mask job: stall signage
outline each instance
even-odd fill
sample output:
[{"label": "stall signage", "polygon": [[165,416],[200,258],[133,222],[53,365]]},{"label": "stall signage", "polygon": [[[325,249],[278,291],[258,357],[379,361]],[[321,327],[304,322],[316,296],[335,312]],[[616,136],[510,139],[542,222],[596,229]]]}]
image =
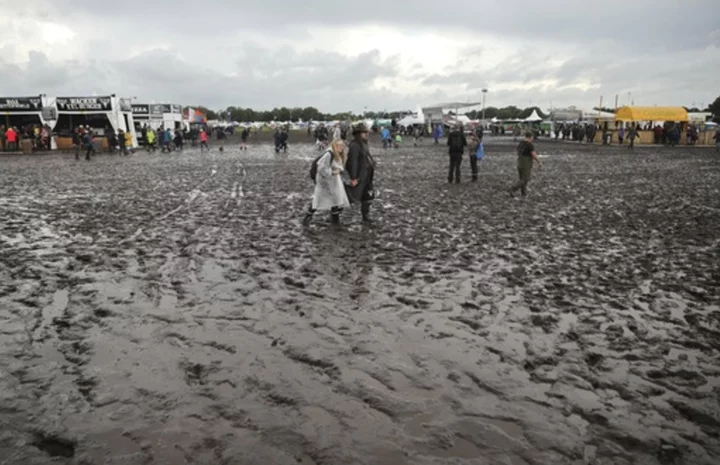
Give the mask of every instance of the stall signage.
[{"label": "stall signage", "polygon": [[148,115],[150,111],[149,106],[150,105],[139,104],[135,104],[133,105],[132,106],[132,113],[135,115]]},{"label": "stall signage", "polygon": [[42,99],[39,97],[30,97],[8,98],[0,98],[0,111],[5,112],[17,112],[40,111],[42,110]]},{"label": "stall signage", "polygon": [[56,97],[56,104],[59,111],[99,111],[104,112],[112,110],[112,101],[111,97],[82,97],[78,98],[60,97]]},{"label": "stall signage", "polygon": [[151,105],[150,106],[150,114],[160,116],[162,116],[164,106],[161,104],[153,104]]},{"label": "stall signage", "polygon": [[164,113],[171,113],[172,111],[171,105],[169,104],[163,104],[162,107],[163,110],[161,111]]},{"label": "stall signage", "polygon": [[182,106],[180,105],[172,105],[172,112],[178,114],[182,114]]}]

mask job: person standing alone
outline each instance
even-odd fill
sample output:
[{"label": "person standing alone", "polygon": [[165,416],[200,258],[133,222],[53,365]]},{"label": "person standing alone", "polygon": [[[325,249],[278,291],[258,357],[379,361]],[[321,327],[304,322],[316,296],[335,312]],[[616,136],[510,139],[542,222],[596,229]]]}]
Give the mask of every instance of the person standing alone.
[{"label": "person standing alone", "polygon": [[451,183],[455,182],[459,184],[461,182],[460,175],[460,168],[465,147],[467,146],[467,141],[463,133],[458,126],[454,126],[452,131],[449,133],[447,143],[449,150],[449,167],[448,182]]},{"label": "person standing alone", "polygon": [[348,157],[346,164],[346,170],[350,178],[350,184],[347,190],[348,197],[351,203],[361,202],[362,220],[367,223],[371,221],[369,215],[371,202],[374,198],[374,190],[373,183],[375,164],[375,159],[371,156],[368,145],[369,130],[365,124],[361,122],[353,128],[353,141],[350,143]]},{"label": "person standing alone", "polygon": [[519,143],[517,148],[518,158],[517,164],[519,179],[509,190],[510,195],[514,197],[514,193],[518,190],[520,190],[523,197],[527,196],[527,186],[530,180],[533,166],[533,161],[537,162],[539,168],[542,166],[534,147],[533,142],[533,134],[530,132],[525,132],[525,139]]},{"label": "person standing alone", "polygon": [[208,144],[208,136],[204,129],[201,129],[200,132],[199,136],[200,142],[201,154],[203,151],[203,149],[207,149],[208,153],[210,150]]}]

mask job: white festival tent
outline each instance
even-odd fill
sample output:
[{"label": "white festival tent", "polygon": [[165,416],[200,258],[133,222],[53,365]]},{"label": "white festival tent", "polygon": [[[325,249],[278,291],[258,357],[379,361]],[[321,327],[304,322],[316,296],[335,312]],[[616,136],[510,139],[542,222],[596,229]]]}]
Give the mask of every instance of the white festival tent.
[{"label": "white festival tent", "polygon": [[538,114],[536,110],[534,109],[531,115],[524,120],[526,122],[538,122],[542,121],[542,119]]},{"label": "white festival tent", "polygon": [[404,126],[404,127],[416,125],[424,125],[426,121],[425,122],[425,117],[420,107],[418,107],[414,113],[407,115],[396,123],[400,126]]}]

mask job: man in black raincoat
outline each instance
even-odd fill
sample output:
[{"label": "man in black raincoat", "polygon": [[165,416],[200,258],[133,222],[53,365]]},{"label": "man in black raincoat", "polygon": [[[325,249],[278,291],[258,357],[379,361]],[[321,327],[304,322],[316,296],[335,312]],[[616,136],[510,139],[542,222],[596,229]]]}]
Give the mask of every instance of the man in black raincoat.
[{"label": "man in black raincoat", "polygon": [[369,130],[364,123],[360,123],[353,128],[353,139],[349,146],[348,158],[346,164],[346,170],[349,174],[350,184],[346,186],[348,197],[351,203],[355,203],[360,202],[363,221],[370,222],[369,213],[370,209],[370,205],[374,197],[373,179],[374,175],[375,161],[370,153],[368,144]]}]

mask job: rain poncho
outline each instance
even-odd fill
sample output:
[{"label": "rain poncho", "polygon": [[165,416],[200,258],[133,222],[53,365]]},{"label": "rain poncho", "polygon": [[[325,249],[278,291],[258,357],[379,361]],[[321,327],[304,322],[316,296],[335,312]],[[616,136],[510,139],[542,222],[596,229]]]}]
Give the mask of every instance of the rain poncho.
[{"label": "rain poncho", "polygon": [[350,206],[343,182],[340,174],[332,174],[333,169],[342,172],[345,168],[332,158],[332,154],[329,150],[318,160],[317,167],[317,175],[315,188],[313,196],[312,205],[312,210],[328,210],[333,207],[346,208]]},{"label": "rain poncho", "polygon": [[485,154],[484,150],[484,146],[482,142],[480,142],[476,151],[475,156],[478,160],[482,160],[483,159]]},{"label": "rain poncho", "polygon": [[382,128],[381,133],[382,140],[389,140],[390,138],[390,131],[386,128]]}]

